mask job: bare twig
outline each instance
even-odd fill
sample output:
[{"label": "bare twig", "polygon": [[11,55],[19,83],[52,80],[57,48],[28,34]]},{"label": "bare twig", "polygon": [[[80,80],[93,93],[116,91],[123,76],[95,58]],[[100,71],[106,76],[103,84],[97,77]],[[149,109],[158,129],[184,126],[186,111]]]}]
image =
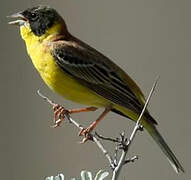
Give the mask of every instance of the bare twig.
[{"label": "bare twig", "polygon": [[125,164],[132,162],[135,162],[136,159],[137,161],[139,157],[137,156],[133,156],[133,157],[128,159],[124,161],[124,165]]},{"label": "bare twig", "polygon": [[114,159],[114,163],[116,167],[118,163],[118,157],[119,147],[117,145],[115,148]]},{"label": "bare twig", "polygon": [[99,138],[103,140],[112,141],[110,142],[119,143],[120,142],[118,138],[113,139],[115,138],[106,137],[97,133],[96,131],[95,134],[98,138]]},{"label": "bare twig", "polygon": [[47,97],[40,92],[40,89],[37,90],[38,95],[51,105],[53,106],[57,104],[55,103]]},{"label": "bare twig", "polygon": [[157,78],[154,83],[152,87],[148,97],[146,101],[142,111],[140,115],[132,132],[128,142],[125,144],[124,145],[124,149],[123,147],[122,153],[117,166],[115,168],[113,172],[112,180],[117,180],[119,176],[121,170],[124,164],[126,156],[132,142],[135,137],[136,134],[138,130],[142,129],[141,122],[142,117],[147,107],[151,97],[154,91],[159,78]]},{"label": "bare twig", "polygon": [[109,154],[107,150],[106,150],[98,139],[94,136],[93,135],[93,140],[99,148],[100,150],[101,148],[101,150],[107,159],[108,159],[110,166],[112,169],[113,171],[115,168],[115,164],[112,158]]}]

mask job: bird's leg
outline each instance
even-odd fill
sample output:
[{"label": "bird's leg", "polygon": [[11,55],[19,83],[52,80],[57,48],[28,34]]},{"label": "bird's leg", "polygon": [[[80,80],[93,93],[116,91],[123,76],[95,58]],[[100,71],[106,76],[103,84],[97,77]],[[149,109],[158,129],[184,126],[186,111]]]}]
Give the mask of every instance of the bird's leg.
[{"label": "bird's leg", "polygon": [[97,125],[105,116],[111,109],[113,107],[109,106],[107,107],[106,107],[103,113],[91,124],[90,125],[89,127],[85,129],[84,127],[79,133],[79,136],[85,136],[85,137],[82,142],[84,143],[85,142],[89,139],[89,134]]},{"label": "bird's leg", "polygon": [[68,110],[70,114],[76,113],[85,112],[94,111],[98,109],[95,107],[86,107],[84,108],[72,109]]},{"label": "bird's leg", "polygon": [[54,116],[54,124],[53,126],[54,128],[60,126],[61,124],[61,122],[63,122],[65,118],[65,114],[67,113],[70,114],[84,112],[94,111],[98,108],[94,107],[90,107],[75,109],[70,109],[68,110],[66,109],[62,106],[58,104],[56,104],[53,106]]}]

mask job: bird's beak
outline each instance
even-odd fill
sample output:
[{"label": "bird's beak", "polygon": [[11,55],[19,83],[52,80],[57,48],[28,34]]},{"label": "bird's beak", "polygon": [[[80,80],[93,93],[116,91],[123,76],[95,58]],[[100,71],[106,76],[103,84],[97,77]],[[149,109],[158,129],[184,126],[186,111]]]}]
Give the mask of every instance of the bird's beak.
[{"label": "bird's beak", "polygon": [[22,14],[22,12],[18,12],[18,13],[13,14],[9,16],[6,17],[11,18],[17,19],[17,20],[9,22],[8,24],[12,25],[16,25],[20,26],[24,25],[27,21],[27,20]]}]

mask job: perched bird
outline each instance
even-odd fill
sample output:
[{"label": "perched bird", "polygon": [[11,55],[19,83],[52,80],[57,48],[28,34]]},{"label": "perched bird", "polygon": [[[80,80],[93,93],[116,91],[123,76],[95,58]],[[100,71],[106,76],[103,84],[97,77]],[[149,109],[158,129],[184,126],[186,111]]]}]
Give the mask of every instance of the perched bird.
[{"label": "perched bird", "polygon": [[[51,89],[67,99],[83,104],[87,105],[90,107],[73,110],[68,110],[69,113],[74,113],[88,111],[93,111],[99,108],[105,108],[104,112],[86,129],[83,129],[80,133],[80,135],[86,135],[95,128],[97,124],[107,113],[111,111],[137,122],[138,117],[142,110],[145,102],[144,96],[140,89],[132,79],[117,65],[108,58],[96,50],[72,35],[68,30],[64,20],[57,12],[56,10],[46,6],[39,6],[24,10],[11,16],[9,16],[17,19],[8,24],[12,24],[19,25],[22,38],[23,38],[26,44],[27,51],[35,67],[44,81]],[[157,123],[146,109],[141,123],[164,153],[174,169],[177,173],[184,170],[182,166],[156,128]],[[55,113],[55,126],[58,126],[60,122],[57,122],[57,118],[63,114],[66,110],[58,105],[54,107]]]}]

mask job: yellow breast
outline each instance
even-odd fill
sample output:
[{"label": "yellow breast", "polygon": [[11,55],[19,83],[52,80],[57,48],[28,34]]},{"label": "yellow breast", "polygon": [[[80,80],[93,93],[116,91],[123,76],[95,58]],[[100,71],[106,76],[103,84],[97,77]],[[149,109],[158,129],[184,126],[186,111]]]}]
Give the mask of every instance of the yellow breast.
[{"label": "yellow breast", "polygon": [[27,49],[27,51],[32,60],[33,64],[40,74],[40,75],[46,84],[53,90],[62,96],[68,99],[78,103],[83,104],[99,107],[104,107],[111,103],[110,102],[99,96],[89,89],[84,86],[83,86],[74,79],[66,74],[56,63],[51,53],[51,47],[47,48],[48,40],[51,37],[40,37],[34,36],[30,29],[26,28],[27,27],[22,27],[21,29],[21,33],[22,37],[25,41]]}]

